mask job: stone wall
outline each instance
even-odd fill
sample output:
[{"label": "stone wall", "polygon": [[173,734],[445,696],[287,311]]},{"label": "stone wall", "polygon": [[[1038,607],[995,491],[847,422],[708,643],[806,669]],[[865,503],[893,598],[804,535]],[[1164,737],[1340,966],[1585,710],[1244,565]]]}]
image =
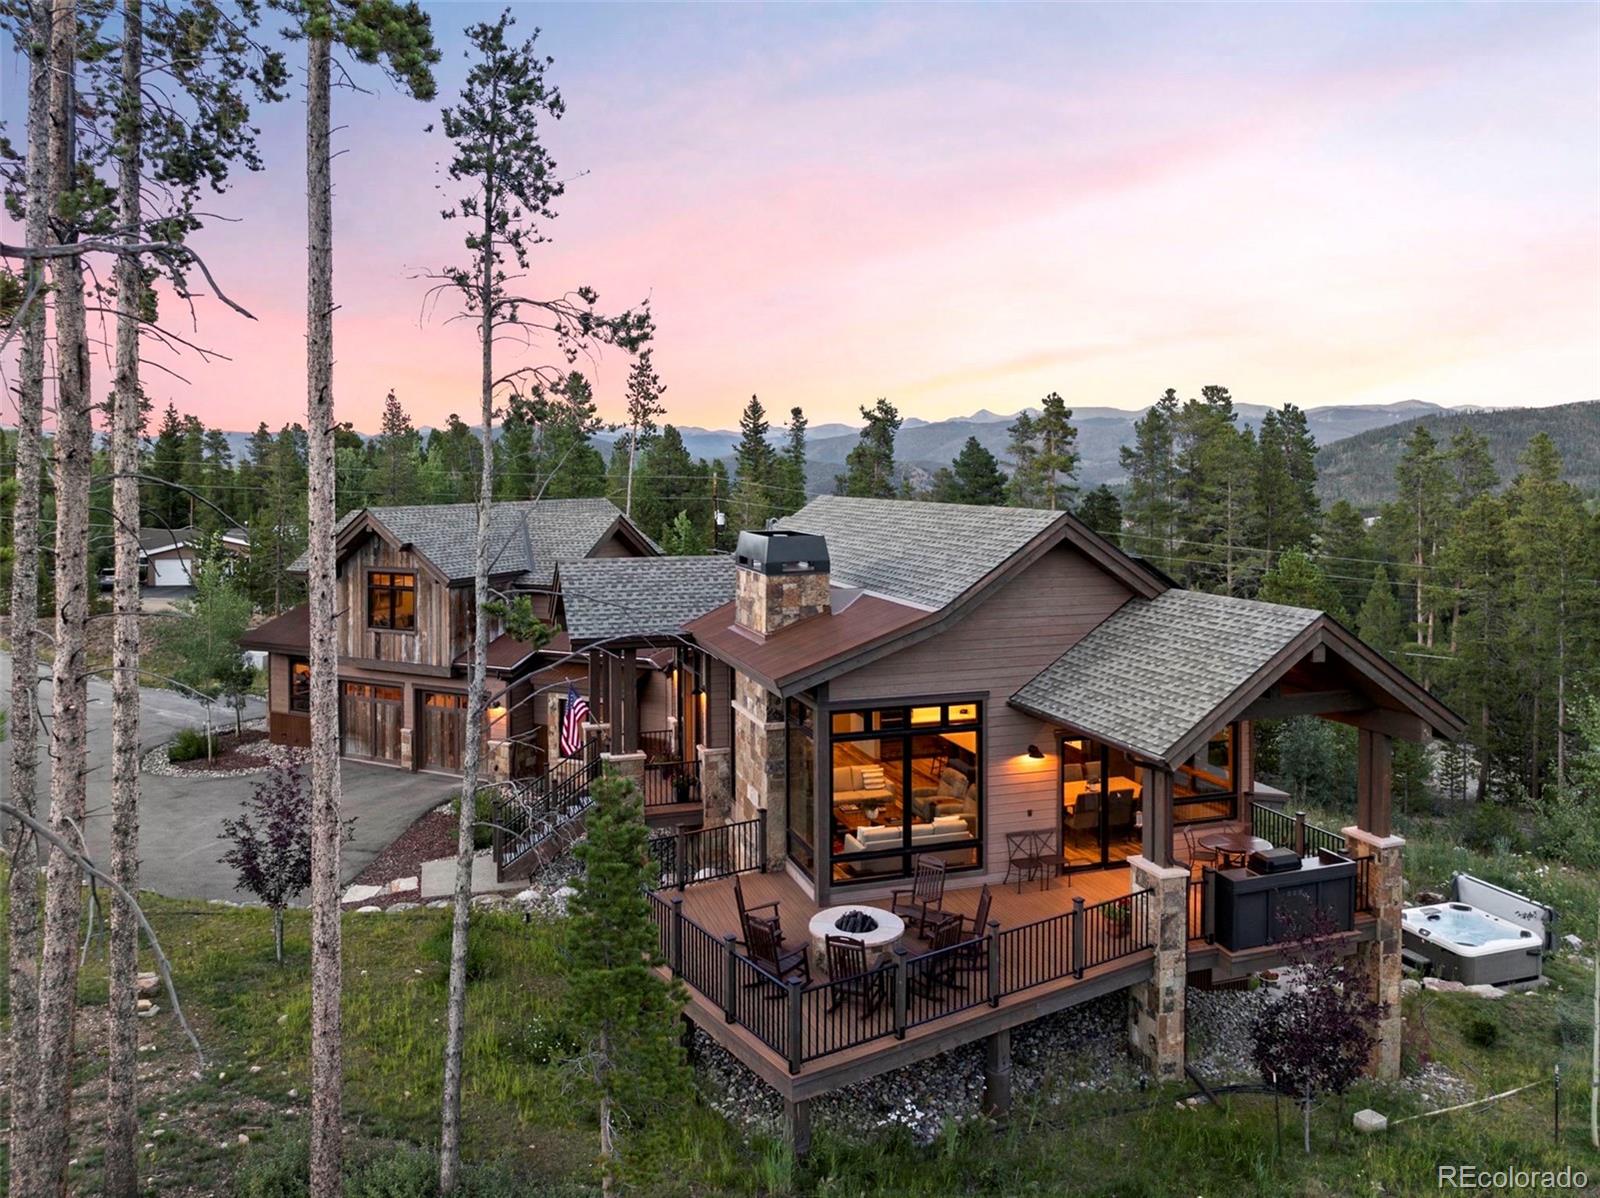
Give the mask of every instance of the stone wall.
[{"label": "stone wall", "polygon": [[813,573],[786,575],[767,575],[742,567],[736,570],[736,624],[764,637],[813,616],[824,614],[830,610],[829,574]]},{"label": "stone wall", "polygon": [[1139,855],[1128,859],[1133,890],[1148,890],[1145,931],[1154,948],[1154,969],[1151,980],[1130,987],[1129,1044],[1159,1081],[1181,1080],[1185,1063],[1185,1021],[1187,966],[1187,916],[1188,870],[1159,866]]},{"label": "stone wall", "polygon": [[760,808],[767,811],[767,860],[776,868],[786,855],[786,769],[781,701],[754,680],[735,670],[733,712],[734,752],[732,817],[736,822],[755,818]]},{"label": "stone wall", "polygon": [[1370,1067],[1375,1077],[1394,1080],[1400,1074],[1403,1015],[1401,996],[1402,966],[1402,921],[1403,887],[1402,864],[1404,838],[1393,835],[1380,837],[1355,826],[1343,828],[1348,853],[1353,857],[1369,857],[1367,901],[1377,921],[1377,938],[1358,944],[1358,962],[1374,982],[1376,999],[1385,1008],[1379,1024],[1378,1037]]},{"label": "stone wall", "polygon": [[709,827],[731,822],[734,798],[732,779],[732,749],[697,746],[695,750],[700,764],[700,780],[705,822]]}]

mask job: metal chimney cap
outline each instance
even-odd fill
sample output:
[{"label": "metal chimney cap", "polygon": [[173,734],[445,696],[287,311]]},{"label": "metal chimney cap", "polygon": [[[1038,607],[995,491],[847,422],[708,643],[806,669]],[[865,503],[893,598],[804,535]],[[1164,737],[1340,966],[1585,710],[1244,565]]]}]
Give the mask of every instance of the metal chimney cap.
[{"label": "metal chimney cap", "polygon": [[815,534],[774,529],[741,531],[736,550],[737,566],[767,575],[818,574],[829,572],[830,564],[825,537]]}]

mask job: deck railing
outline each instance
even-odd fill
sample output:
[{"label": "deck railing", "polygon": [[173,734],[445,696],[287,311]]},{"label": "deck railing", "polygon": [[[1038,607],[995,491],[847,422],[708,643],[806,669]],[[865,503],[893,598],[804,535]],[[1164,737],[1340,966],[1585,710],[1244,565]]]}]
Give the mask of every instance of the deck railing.
[{"label": "deck railing", "polygon": [[766,811],[762,808],[755,819],[690,830],[679,825],[671,834],[652,838],[648,843],[650,855],[658,864],[660,885],[681,890],[690,883],[708,881],[766,868]]},{"label": "deck railing", "polygon": [[647,761],[644,767],[643,782],[644,803],[646,810],[684,803],[697,803],[701,801],[699,761],[692,759],[681,761],[667,759],[656,761]]},{"label": "deck railing", "polygon": [[1204,939],[1210,942],[1214,936],[1213,916],[1214,871],[1206,869],[1201,877],[1189,879],[1187,894],[1187,940]]},{"label": "deck railing", "polygon": [[501,783],[483,790],[491,793],[492,850],[497,871],[502,871],[564,830],[576,827],[575,818],[590,806],[590,786],[599,777],[602,764],[597,740],[589,739],[577,756],[562,760],[543,775]]},{"label": "deck railing", "polygon": [[1345,837],[1340,833],[1309,823],[1304,812],[1298,812],[1293,816],[1259,803],[1251,803],[1251,834],[1268,841],[1276,847],[1291,847],[1302,857],[1313,855],[1319,851],[1327,851],[1345,855],[1347,848]]},{"label": "deck railing", "polygon": [[647,762],[675,760],[679,755],[677,747],[677,732],[673,729],[642,731],[638,733],[639,750],[645,754]]}]

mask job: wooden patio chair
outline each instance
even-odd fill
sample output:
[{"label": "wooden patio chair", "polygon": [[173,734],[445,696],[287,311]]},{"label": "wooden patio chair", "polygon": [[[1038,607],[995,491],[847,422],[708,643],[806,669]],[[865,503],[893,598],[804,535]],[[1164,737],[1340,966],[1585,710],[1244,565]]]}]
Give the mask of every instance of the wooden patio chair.
[{"label": "wooden patio chair", "polygon": [[1008,883],[1015,872],[1017,879],[1017,892],[1019,895],[1023,881],[1039,877],[1042,890],[1051,884],[1055,863],[1051,848],[1051,833],[1041,830],[1007,832],[1008,866],[1002,884]]},{"label": "wooden patio chair", "polygon": [[957,913],[951,913],[948,918],[959,922],[965,934],[972,937],[981,937],[987,934],[992,900],[990,885],[986,883],[981,888],[979,900],[974,915],[968,916]]},{"label": "wooden patio chair", "polygon": [[[808,950],[802,948],[785,952],[778,941],[775,922],[753,917],[749,923],[747,949],[750,958],[774,978],[783,983],[797,980],[810,985],[811,976]],[[780,999],[784,991],[768,986],[767,999]]]},{"label": "wooden patio chair", "polygon": [[746,903],[739,875],[735,874],[733,880],[733,887],[740,919],[741,943],[748,945],[750,937],[749,929],[751,921],[757,919],[772,925],[777,941],[781,946],[783,938],[780,919],[780,906],[776,900],[751,906]]},{"label": "wooden patio chair", "polygon": [[1220,865],[1222,857],[1221,851],[1217,849],[1198,845],[1191,827],[1186,826],[1182,830],[1188,853],[1188,860],[1176,862],[1192,871],[1198,866],[1210,865],[1214,867]]},{"label": "wooden patio chair", "polygon": [[940,990],[963,990],[967,987],[960,975],[973,969],[975,957],[981,962],[982,939],[969,939],[964,932],[961,917],[953,913],[937,923],[931,935],[926,967],[920,971],[920,987],[927,994],[934,995]]},{"label": "wooden patio chair", "polygon": [[830,1013],[847,1000],[861,1003],[863,1019],[875,1012],[887,998],[887,970],[870,965],[865,943],[855,937],[828,935],[825,944],[829,975],[833,983],[833,997],[828,1009]]},{"label": "wooden patio chair", "polygon": [[921,935],[926,935],[929,927],[945,916],[942,905],[947,865],[942,859],[922,856],[917,859],[912,888],[893,890],[891,897],[891,913],[905,917],[908,924],[915,923]]}]

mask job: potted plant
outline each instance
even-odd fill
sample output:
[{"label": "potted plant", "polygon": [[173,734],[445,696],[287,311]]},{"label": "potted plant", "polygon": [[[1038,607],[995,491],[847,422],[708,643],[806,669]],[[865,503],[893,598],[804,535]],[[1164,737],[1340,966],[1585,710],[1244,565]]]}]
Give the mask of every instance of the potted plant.
[{"label": "potted plant", "polygon": [[1126,898],[1120,898],[1107,905],[1104,910],[1104,917],[1111,935],[1116,938],[1125,938],[1130,934],[1132,914],[1130,901]]},{"label": "potted plant", "polygon": [[692,802],[693,779],[686,773],[677,773],[672,782],[675,801],[680,804]]}]

